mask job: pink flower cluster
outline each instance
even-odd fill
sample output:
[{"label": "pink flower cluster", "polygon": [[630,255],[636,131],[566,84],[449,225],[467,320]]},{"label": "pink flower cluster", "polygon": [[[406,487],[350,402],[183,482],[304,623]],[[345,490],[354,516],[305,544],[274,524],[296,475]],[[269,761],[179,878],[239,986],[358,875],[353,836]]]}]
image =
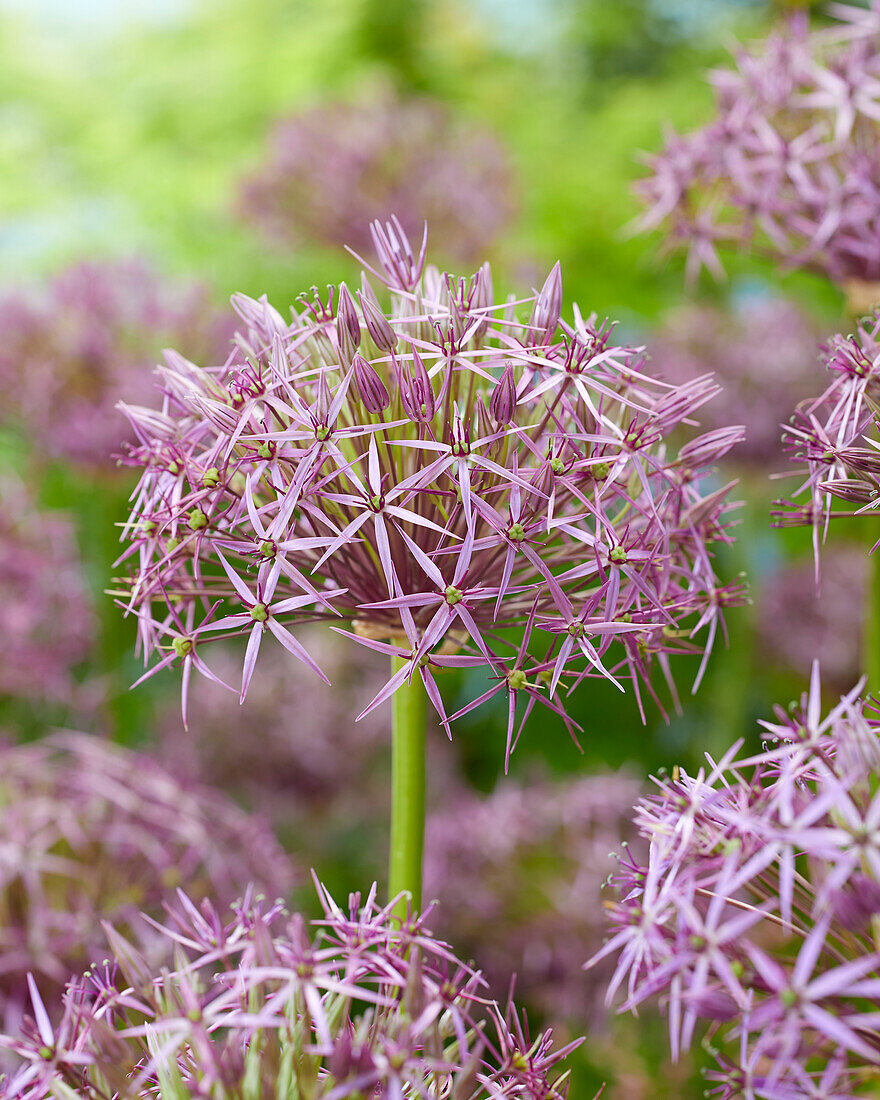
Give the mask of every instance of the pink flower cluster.
[{"label": "pink flower cluster", "polygon": [[[794,460],[805,462],[805,479],[795,495],[809,495],[808,502],[801,505],[779,500],[776,521],[779,526],[812,525],[814,533],[814,547],[818,559],[820,538],[832,518],[847,517],[858,511],[873,510],[880,501],[880,438],[877,431],[877,410],[880,397],[880,312],[875,311],[858,324],[855,334],[833,336],[823,349],[824,364],[830,377],[824,391],[817,397],[801,402],[784,433],[784,441]],[[847,504],[845,509],[833,509],[834,500]]]},{"label": "pink flower cluster", "polygon": [[680,771],[659,783],[659,793],[642,800],[635,820],[651,847],[646,867],[625,857],[616,878],[618,899],[611,907],[614,932],[596,959],[617,955],[617,967],[609,988],[609,1001],[624,987],[626,1010],[659,996],[666,1005],[673,1055],[690,1046],[700,1019],[710,1023],[709,1039],[721,1066],[708,1076],[717,1083],[709,1095],[784,1100],[811,1097],[850,1097],[857,1081],[880,1064],[880,800],[876,780],[880,759],[880,724],[857,698],[861,684],[822,717],[818,666],[814,666],[810,694],[788,711],[778,709],[775,722],[761,723],[768,743],[761,753],[737,759],[742,742],[693,777]]},{"label": "pink flower cluster", "polygon": [[0,634],[3,640],[3,654],[0,663],[0,694],[70,701],[76,692],[72,669],[88,656],[95,630],[93,610],[84,580],[74,531],[63,515],[38,511],[24,485],[9,474],[0,479]]},{"label": "pink flower cluster", "polygon": [[158,276],[145,262],[133,259],[78,263],[58,273],[42,289],[0,293],[0,420],[26,433],[39,456],[61,457],[104,468],[126,437],[126,421],[114,408],[121,395],[131,401],[148,400],[153,388],[151,371],[164,345],[177,344],[188,354],[222,361],[231,332],[212,306],[204,286],[180,286]]},{"label": "pink flower cluster", "polygon": [[454,937],[460,949],[478,959],[493,988],[508,988],[514,975],[517,999],[545,1019],[567,1022],[589,1020],[600,1027],[604,1016],[602,1002],[608,975],[600,971],[585,978],[579,964],[600,945],[605,925],[599,901],[603,882],[614,868],[612,853],[632,834],[631,813],[641,785],[627,775],[592,775],[561,782],[533,776],[526,784],[508,780],[487,797],[461,788],[448,791],[442,807],[428,815],[425,846],[425,893],[440,903],[433,919],[440,934]]},{"label": "pink flower cluster", "polygon": [[701,419],[707,428],[719,429],[732,420],[745,424],[745,439],[730,454],[731,461],[756,468],[762,475],[778,466],[783,421],[789,418],[794,401],[815,391],[816,350],[821,334],[814,320],[794,304],[781,298],[752,297],[726,310],[709,306],[687,306],[672,313],[651,339],[651,366],[658,376],[681,386],[712,371],[723,390],[722,398],[708,405]]},{"label": "pink flower cluster", "polygon": [[[60,991],[73,973],[107,952],[100,922],[107,919],[122,927],[139,926],[138,914],[142,909],[157,917],[178,884],[199,895],[208,891],[228,905],[251,881],[275,895],[286,895],[292,884],[292,866],[267,828],[216,793],[183,785],[145,755],[111,745],[87,734],[63,733],[25,744],[0,746],[0,1019],[6,1028],[14,1027],[27,999],[26,973],[33,972],[44,990]],[[153,962],[168,961],[167,943],[151,943]]]},{"label": "pink flower cluster", "polygon": [[489,689],[465,710],[499,693],[509,702],[508,752],[516,739],[518,702],[524,702],[523,720],[538,702],[565,718],[564,696],[589,675],[649,690],[652,659],[669,675],[669,653],[703,652],[707,658],[727,604],[741,599],[740,589],[716,581],[711,544],[727,541],[728,488],[706,482],[711,465],[743,436],[738,426],[714,430],[671,450],[665,438],[718,392],[708,376],[678,387],[652,378],[638,349],[614,345],[611,327],[575,310],[572,322],[562,320],[562,280],[558,264],[536,296],[496,303],[488,264],[466,279],[425,267],[425,241],[415,254],[397,220],[371,227],[379,260],[372,273],[391,303],[382,305],[367,274],[354,298],[344,286],[302,298],[288,323],[266,301],[234,298],[243,329],[224,368],[200,368],[172,352],[161,370],[162,408],[125,407],[139,438],[129,460],[144,469],[125,531],[130,577],[117,588],[119,601],[138,616],[144,655],[159,657],[146,676],[178,661],[184,668],[184,708],[191,669],[213,677],[203,655],[209,642],[236,635],[248,637],[240,694],[246,696],[263,641],[271,634],[294,657],[323,675],[293,629],[309,619],[333,622],[362,644],[404,662],[360,715],[364,716],[417,675],[447,727],[438,681],[447,668],[482,667],[490,677]]},{"label": "pink flower cluster", "polygon": [[369,222],[396,215],[409,233],[417,233],[427,219],[449,259],[467,263],[477,263],[497,240],[514,213],[512,172],[507,155],[492,132],[458,117],[444,104],[425,98],[400,99],[388,93],[359,102],[316,106],[278,122],[273,130],[267,162],[243,183],[238,205],[243,217],[257,225],[270,240],[286,247],[310,240],[333,248],[347,245],[362,253],[370,248]]},{"label": "pink flower cluster", "polygon": [[157,972],[116,931],[108,927],[112,958],[72,983],[65,995],[63,1019],[54,1028],[35,982],[31,982],[33,1013],[19,1039],[1,1038],[24,1062],[3,1090],[6,1100],[44,1100],[61,1095],[96,1099],[157,1096],[178,1100],[200,1095],[226,1100],[247,1096],[307,1096],[317,1100],[358,1100],[363,1097],[447,1097],[464,1100],[565,1100],[568,1075],[558,1064],[579,1042],[554,1050],[549,1031],[532,1040],[512,1004],[505,1013],[482,992],[483,980],[428,931],[429,911],[400,925],[389,906],[377,906],[374,889],[362,906],[356,893],[344,912],[320,889],[323,916],[311,932],[302,917],[262,901],[249,891],[225,923],[211,903],[194,904],[183,892],[167,926],[157,926],[177,955],[174,969]]},{"label": "pink flower cluster", "polygon": [[810,32],[805,17],[794,17],[785,29],[769,37],[756,51],[737,50],[735,69],[713,72],[717,116],[706,126],[687,135],[669,134],[662,152],[646,159],[652,174],[638,184],[637,191],[646,209],[637,224],[644,230],[663,225],[669,247],[686,246],[688,275],[693,278],[704,265],[718,277],[723,273],[718,249],[742,246],[790,267],[806,267],[836,280],[880,280],[880,4],[872,0],[868,9],[836,3],[837,23]]}]

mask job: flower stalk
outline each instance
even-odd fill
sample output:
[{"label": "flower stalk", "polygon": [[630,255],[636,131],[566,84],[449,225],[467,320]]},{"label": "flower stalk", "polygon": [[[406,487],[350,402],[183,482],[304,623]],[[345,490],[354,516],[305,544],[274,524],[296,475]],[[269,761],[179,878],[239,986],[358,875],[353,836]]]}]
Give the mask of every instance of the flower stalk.
[{"label": "flower stalk", "polygon": [[[389,897],[393,899],[405,892],[409,895],[409,903],[415,912],[421,909],[422,870],[425,818],[425,792],[426,784],[425,757],[427,697],[421,678],[415,675],[410,682],[403,685],[393,696],[392,741],[392,800],[389,861]],[[408,663],[404,658],[392,656],[392,672],[397,673]],[[407,898],[397,903],[396,915],[404,920],[407,913]]]}]

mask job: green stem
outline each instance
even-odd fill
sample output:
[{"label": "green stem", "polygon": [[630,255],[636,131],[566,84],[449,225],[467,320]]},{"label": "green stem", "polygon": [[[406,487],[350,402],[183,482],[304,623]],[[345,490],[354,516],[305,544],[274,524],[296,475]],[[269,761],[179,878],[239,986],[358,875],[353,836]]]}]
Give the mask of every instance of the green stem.
[{"label": "green stem", "polygon": [[[425,815],[425,789],[426,785],[425,754],[427,698],[420,675],[416,672],[410,684],[404,683],[393,696],[392,757],[392,797],[389,869],[389,896],[393,898],[404,890],[409,893],[414,910],[421,907],[422,867]],[[392,668],[395,673],[406,664],[406,659],[392,657]],[[407,907],[405,899],[396,909],[397,916],[405,918]]]},{"label": "green stem", "polygon": [[876,552],[869,557],[868,599],[866,601],[866,613],[863,638],[864,650],[862,663],[864,671],[868,676],[867,691],[880,693],[880,547]]}]

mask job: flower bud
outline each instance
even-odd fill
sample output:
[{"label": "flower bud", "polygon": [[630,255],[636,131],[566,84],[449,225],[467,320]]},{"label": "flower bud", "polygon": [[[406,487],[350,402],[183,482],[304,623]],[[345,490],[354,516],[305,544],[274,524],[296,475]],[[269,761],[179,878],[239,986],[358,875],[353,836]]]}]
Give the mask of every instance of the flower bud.
[{"label": "flower bud", "polygon": [[404,409],[412,421],[419,423],[426,423],[433,419],[436,406],[435,396],[427,370],[417,351],[413,348],[413,360],[412,367],[405,363],[400,365],[400,381],[401,397]]},{"label": "flower bud", "polygon": [[355,384],[363,404],[370,413],[375,415],[389,407],[390,399],[387,389],[372,364],[359,353],[355,353],[352,363]]},{"label": "flower bud", "polygon": [[462,312],[457,299],[455,288],[450,275],[446,275],[446,297],[449,317],[447,327],[447,331],[451,342],[458,346],[466,330],[466,319]]},{"label": "flower bud", "polygon": [[258,300],[253,299],[242,293],[232,294],[231,303],[233,308],[243,322],[251,329],[259,333],[269,340],[274,333],[286,335],[288,328],[279,312],[269,304],[265,294]]},{"label": "flower bud", "polygon": [[200,393],[192,392],[183,398],[183,403],[192,411],[208,420],[217,431],[224,434],[233,434],[239,426],[239,416],[229,405],[203,397]]},{"label": "flower bud", "polygon": [[[474,277],[474,292],[471,307],[472,316],[476,312],[488,310],[494,302],[493,282],[489,262],[484,262]],[[482,318],[473,334],[473,339],[478,343],[485,335],[489,326],[489,312],[482,312]]]},{"label": "flower bud", "polygon": [[562,311],[562,279],[560,262],[557,261],[547,278],[534,304],[529,323],[530,330],[529,342],[534,346],[546,343],[556,329]]},{"label": "flower bud", "polygon": [[362,280],[362,290],[356,293],[364,316],[364,320],[370,336],[377,348],[386,352],[391,352],[395,350],[398,340],[397,336],[383,313],[370,285],[365,276]]},{"label": "flower bud", "polygon": [[336,335],[341,364],[346,367],[350,366],[359,346],[361,338],[361,330],[359,321],[351,295],[344,283],[339,288],[336,324]]},{"label": "flower bud", "polygon": [[501,377],[498,381],[492,393],[490,400],[490,411],[493,419],[500,425],[509,424],[513,419],[517,396],[516,389],[516,383],[512,364],[508,363]]},{"label": "flower bud", "polygon": [[686,443],[679,452],[679,460],[689,466],[710,465],[724,457],[733,447],[745,440],[746,430],[742,424],[713,430],[703,434]]},{"label": "flower bud", "polygon": [[867,503],[877,499],[878,491],[877,486],[870,482],[858,479],[831,479],[818,483],[818,489],[842,500],[853,503]]},{"label": "flower bud", "polygon": [[405,291],[412,291],[418,282],[424,267],[427,244],[427,223],[425,223],[421,246],[418,258],[416,258],[409,240],[398,218],[394,215],[383,226],[380,220],[373,221],[369,227],[371,236],[380,265],[385,273],[389,287],[393,286]]}]

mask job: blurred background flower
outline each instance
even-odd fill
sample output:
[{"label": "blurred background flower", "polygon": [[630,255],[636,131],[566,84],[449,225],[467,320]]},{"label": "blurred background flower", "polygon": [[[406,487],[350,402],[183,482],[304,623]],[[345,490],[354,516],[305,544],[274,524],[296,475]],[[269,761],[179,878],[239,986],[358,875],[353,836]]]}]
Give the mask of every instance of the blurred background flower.
[{"label": "blurred background flower", "polygon": [[662,377],[680,385],[712,372],[722,388],[721,397],[707,405],[701,418],[704,429],[714,429],[728,423],[745,424],[745,438],[724,459],[728,465],[746,467],[752,475],[763,478],[782,469],[781,444],[783,427],[799,397],[809,396],[816,384],[821,330],[809,313],[791,301],[758,293],[743,296],[726,309],[716,305],[684,305],[670,314],[650,343],[651,366]]},{"label": "blurred background flower", "polygon": [[232,330],[224,315],[216,311],[204,286],[165,278],[140,259],[122,259],[103,262],[81,261],[54,275],[44,286],[0,293],[0,416],[5,425],[22,433],[37,459],[62,458],[89,465],[103,476],[111,470],[124,442],[132,433],[115,405],[120,400],[151,402],[157,389],[153,369],[163,347],[172,345],[189,355],[223,362]]},{"label": "blurred background flower", "polygon": [[0,1028],[15,1033],[28,998],[26,974],[33,973],[43,993],[56,999],[71,976],[107,954],[102,919],[136,935],[155,966],[171,960],[167,942],[153,937],[138,915],[142,910],[159,919],[178,886],[200,898],[207,893],[225,905],[236,899],[251,881],[271,897],[287,896],[295,880],[294,865],[265,824],[214,791],[182,783],[147,755],[110,744],[91,735],[65,732],[24,744],[4,743],[0,753]]},{"label": "blurred background flower", "polygon": [[256,225],[273,247],[289,249],[309,240],[332,247],[348,246],[364,256],[372,252],[368,223],[397,216],[408,234],[418,240],[426,220],[440,255],[457,263],[479,264],[490,256],[515,211],[515,190],[509,158],[495,135],[484,126],[472,125],[443,103],[423,97],[401,98],[383,90],[352,103],[321,104],[273,124],[266,161],[243,182],[238,206],[242,217]]},{"label": "blurred background flower", "polygon": [[73,526],[63,512],[40,510],[23,482],[8,471],[0,477],[0,636],[3,640],[3,656],[0,662],[0,695],[71,701],[77,692],[76,668],[84,664],[95,642],[96,620],[84,579]]},{"label": "blurred background flower", "polygon": [[[388,716],[380,708],[355,725],[353,720],[386,679],[385,661],[366,650],[356,661],[343,640],[319,624],[298,633],[330,677],[332,686],[319,681],[305,665],[290,661],[282,647],[272,647],[254,676],[247,698],[242,706],[229,691],[200,676],[193,681],[189,730],[184,729],[177,697],[161,709],[152,748],[167,769],[201,784],[221,788],[238,801],[266,815],[287,845],[331,881],[336,881],[327,862],[359,860],[368,876],[382,874],[386,838],[390,751]],[[233,678],[241,667],[241,655],[228,649],[212,653],[211,666],[222,680]],[[431,744],[432,786],[449,767],[443,763],[445,744]],[[365,860],[367,847],[374,853]]]},{"label": "blurred background flower", "polygon": [[424,896],[439,900],[433,923],[442,936],[454,939],[460,951],[477,958],[495,990],[508,988],[514,976],[517,1001],[538,1012],[538,1017],[583,1028],[586,1023],[592,1036],[603,1030],[605,991],[608,973],[584,975],[580,963],[598,950],[606,932],[602,909],[597,903],[604,881],[616,865],[613,853],[635,835],[630,822],[641,784],[625,774],[595,775],[560,782],[535,774],[500,783],[488,797],[466,788],[446,792],[442,806],[427,817]]},{"label": "blurred background flower", "polygon": [[855,683],[861,672],[860,664],[861,642],[866,613],[865,590],[868,573],[868,564],[863,549],[851,544],[835,544],[823,553],[820,583],[817,590],[815,564],[812,558],[780,565],[764,578],[761,594],[756,606],[761,657],[779,667],[790,670],[805,678],[816,655],[821,655],[823,680],[830,688],[842,691]]}]

